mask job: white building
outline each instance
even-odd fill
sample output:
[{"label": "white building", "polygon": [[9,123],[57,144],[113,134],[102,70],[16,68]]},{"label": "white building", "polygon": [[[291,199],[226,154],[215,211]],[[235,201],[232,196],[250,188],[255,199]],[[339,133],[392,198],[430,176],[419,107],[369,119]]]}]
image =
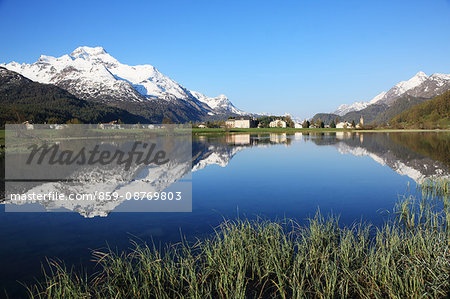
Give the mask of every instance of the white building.
[{"label": "white building", "polygon": [[225,126],[228,128],[234,128],[235,121],[234,119],[230,119],[225,122]]},{"label": "white building", "polygon": [[27,130],[32,130],[34,129],[34,125],[28,121],[26,121],[21,124],[24,124]]},{"label": "white building", "polygon": [[295,128],[302,128],[302,124],[298,123],[295,123]]},{"label": "white building", "polygon": [[278,120],[275,120],[269,123],[269,127],[273,128],[277,127],[282,128],[286,128],[286,126],[287,126],[285,121],[277,119]]},{"label": "white building", "polygon": [[347,122],[347,121],[343,122],[338,122],[340,123],[336,124],[336,128],[338,128],[345,129],[350,128],[352,127],[351,123]]},{"label": "white building", "polygon": [[[112,121],[108,123],[102,123],[98,125],[98,128],[101,129],[122,129],[121,125],[117,122],[119,121]],[[138,125],[137,123],[136,126]],[[140,125],[139,126],[140,128]]]},{"label": "white building", "polygon": [[231,119],[226,121],[226,126],[229,128],[251,128],[255,127],[256,123],[254,120],[248,119]]},{"label": "white building", "polygon": [[67,127],[67,125],[61,124],[51,124],[50,127],[52,129],[59,130],[63,129]]}]

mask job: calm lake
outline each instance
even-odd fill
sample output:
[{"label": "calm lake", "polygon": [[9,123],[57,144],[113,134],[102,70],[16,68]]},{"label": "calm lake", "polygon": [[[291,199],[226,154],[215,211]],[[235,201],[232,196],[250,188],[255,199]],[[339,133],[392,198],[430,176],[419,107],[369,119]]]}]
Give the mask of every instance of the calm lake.
[{"label": "calm lake", "polygon": [[[444,177],[449,175],[450,161],[450,133],[347,133],[339,132],[316,134],[251,134],[192,136],[192,143],[192,179],[192,212],[178,213],[117,213],[97,207],[88,211],[65,213],[6,213],[4,204],[0,206],[0,290],[7,289],[9,294],[15,294],[21,287],[16,281],[29,282],[40,275],[41,265],[47,258],[60,258],[70,265],[92,266],[90,259],[91,250],[109,247],[121,250],[131,247],[130,240],[152,241],[158,244],[179,242],[182,234],[190,240],[210,234],[224,219],[261,217],[272,220],[293,218],[302,223],[319,211],[324,215],[332,213],[340,215],[341,224],[348,225],[362,220],[378,225],[386,220],[386,211],[391,211],[398,196],[415,191],[417,183],[431,177]],[[186,179],[183,173],[173,173],[171,183]],[[0,163],[3,169],[4,158]]]}]

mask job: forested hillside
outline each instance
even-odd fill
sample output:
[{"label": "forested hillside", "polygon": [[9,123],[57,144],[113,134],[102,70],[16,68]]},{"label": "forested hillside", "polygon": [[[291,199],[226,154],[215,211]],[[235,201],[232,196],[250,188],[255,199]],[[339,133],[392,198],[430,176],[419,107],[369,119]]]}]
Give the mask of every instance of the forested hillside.
[{"label": "forested hillside", "polygon": [[86,123],[91,123],[108,122],[119,119],[124,122],[134,123],[147,121],[144,117],[134,115],[122,109],[108,106],[100,103],[87,102],[76,97],[63,89],[53,85],[37,83],[26,78],[16,73],[0,67],[0,104],[2,108],[0,112],[0,126],[3,126],[6,122],[12,123],[28,121],[35,123],[64,123],[73,119],[77,119],[81,122]]},{"label": "forested hillside", "polygon": [[431,100],[425,102],[417,105],[399,114],[391,119],[390,123],[393,127],[400,128],[422,128],[426,129],[439,128],[444,129],[450,127],[450,89],[443,94],[438,96],[437,96]]}]

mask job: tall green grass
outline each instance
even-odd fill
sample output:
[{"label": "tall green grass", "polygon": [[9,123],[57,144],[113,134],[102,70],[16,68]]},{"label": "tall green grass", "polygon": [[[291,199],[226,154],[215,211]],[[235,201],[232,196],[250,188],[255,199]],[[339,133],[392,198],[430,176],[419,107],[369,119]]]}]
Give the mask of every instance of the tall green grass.
[{"label": "tall green grass", "polygon": [[394,209],[393,217],[378,229],[362,222],[349,227],[340,227],[338,217],[333,216],[325,217],[319,213],[303,227],[290,219],[279,223],[261,220],[252,221],[239,219],[222,223],[211,237],[192,243],[184,241],[161,250],[151,245],[134,243],[132,252],[98,251],[92,253],[100,271],[92,276],[77,274],[59,262],[51,261],[43,283],[28,287],[29,296],[35,298],[273,298],[337,298],[442,298],[450,296],[450,277],[449,190],[447,181],[430,181],[419,187],[419,197],[408,196],[402,197]]}]

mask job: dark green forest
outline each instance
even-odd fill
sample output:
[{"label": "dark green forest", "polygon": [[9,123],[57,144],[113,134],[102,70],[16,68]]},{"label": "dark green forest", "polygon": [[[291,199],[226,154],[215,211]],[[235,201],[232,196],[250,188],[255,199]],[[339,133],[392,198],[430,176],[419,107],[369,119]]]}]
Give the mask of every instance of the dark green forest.
[{"label": "dark green forest", "polygon": [[450,90],[444,93],[444,94],[437,96],[431,100],[419,104],[403,112],[392,118],[390,122],[391,126],[398,128],[408,128],[431,129],[437,128],[444,129],[448,129],[450,126]]}]

